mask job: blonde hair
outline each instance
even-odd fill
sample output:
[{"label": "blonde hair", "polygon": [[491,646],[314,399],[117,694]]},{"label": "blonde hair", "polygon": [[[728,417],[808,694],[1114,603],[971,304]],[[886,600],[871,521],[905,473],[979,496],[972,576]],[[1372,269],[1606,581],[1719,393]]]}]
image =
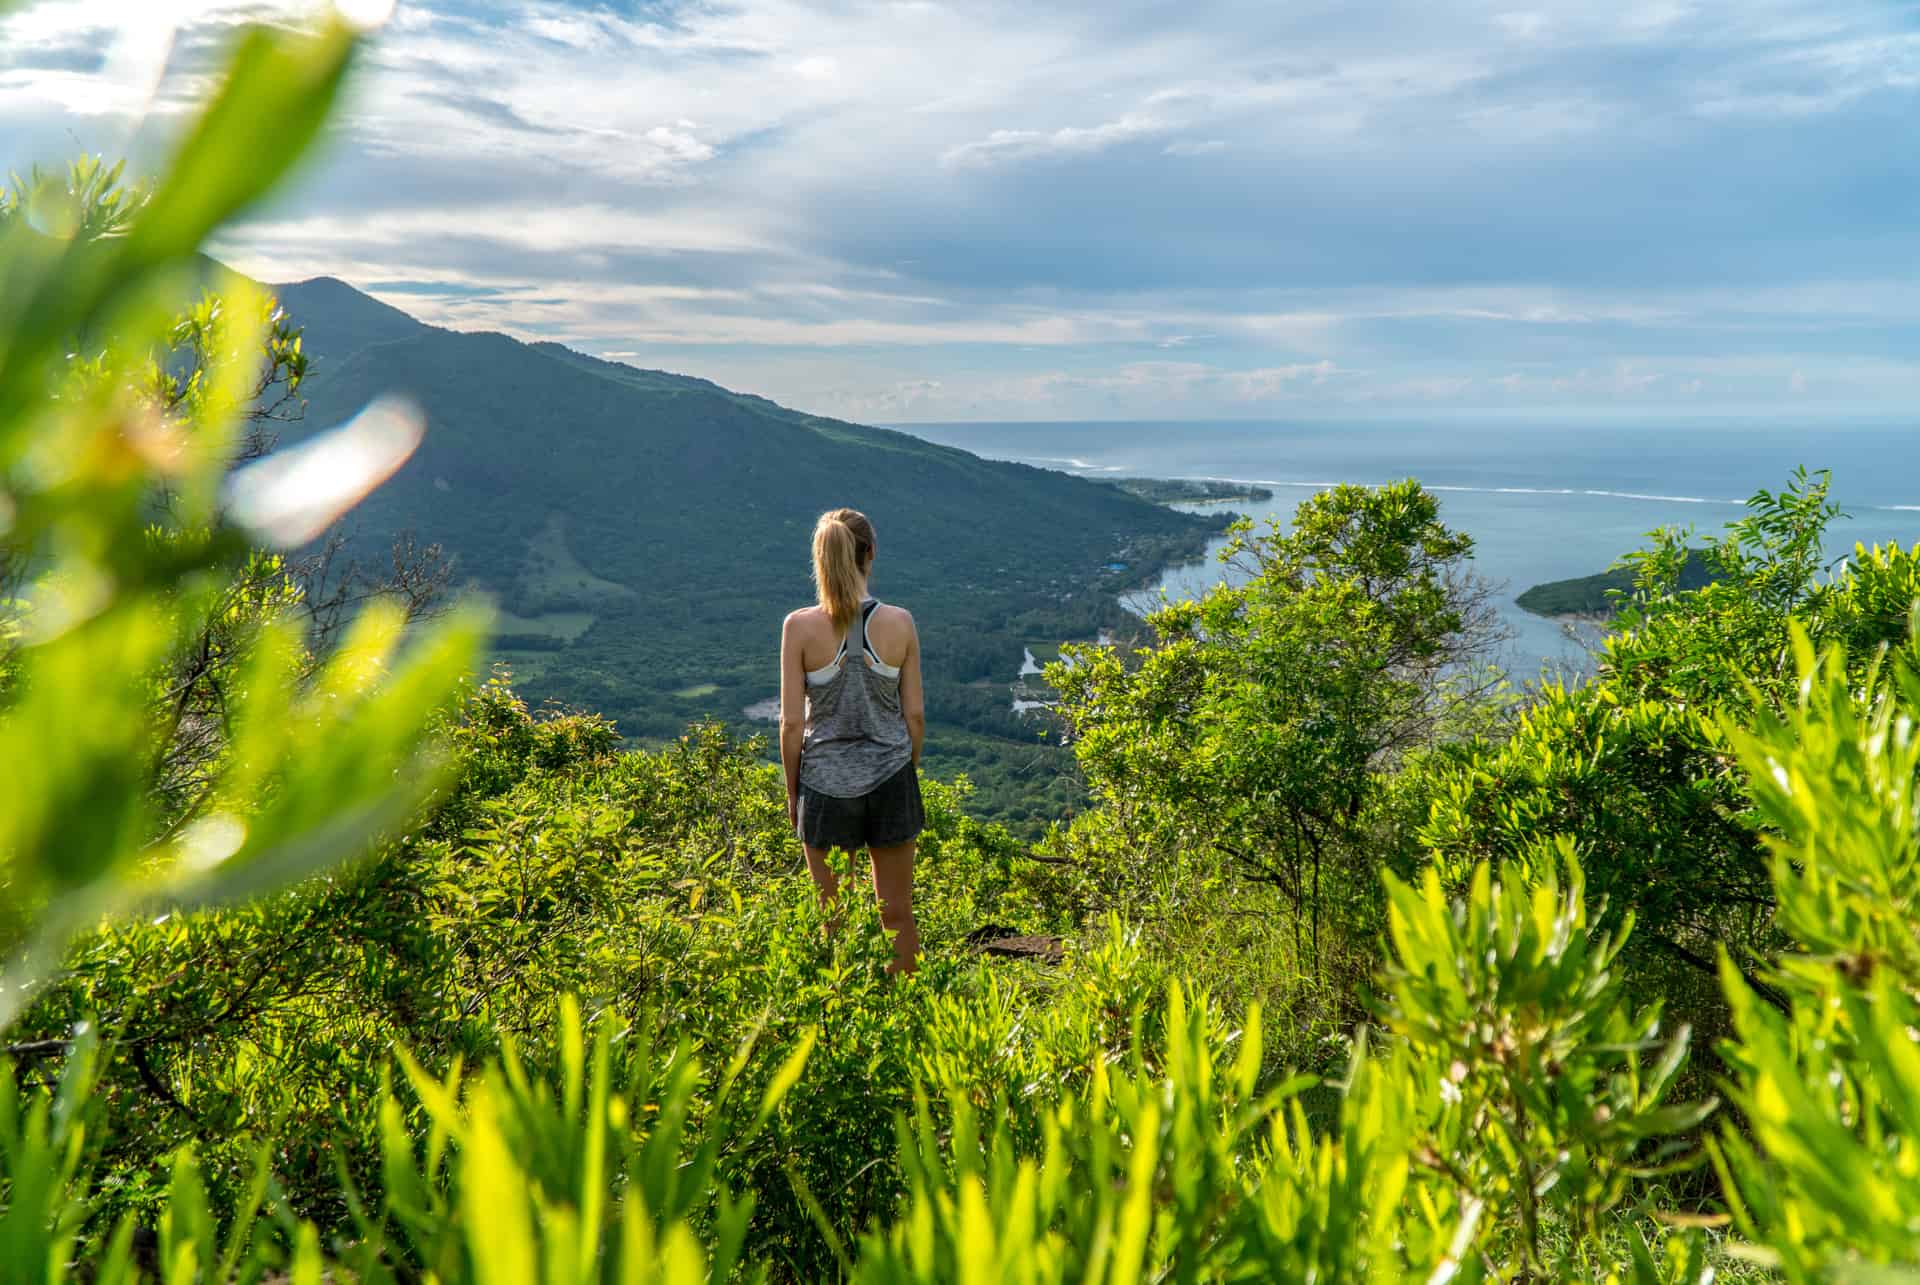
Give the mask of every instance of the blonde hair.
[{"label": "blonde hair", "polygon": [[812,540],[813,576],[819,604],[828,614],[837,628],[848,629],[859,610],[863,577],[874,555],[875,543],[874,528],[864,514],[849,508],[841,508],[822,513],[816,524]]}]

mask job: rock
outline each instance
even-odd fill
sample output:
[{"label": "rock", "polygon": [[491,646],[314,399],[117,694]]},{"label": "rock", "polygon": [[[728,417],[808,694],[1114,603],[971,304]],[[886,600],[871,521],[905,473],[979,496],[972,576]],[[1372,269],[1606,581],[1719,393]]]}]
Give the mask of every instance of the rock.
[{"label": "rock", "polygon": [[1021,933],[1018,929],[990,923],[975,929],[965,939],[968,946],[990,956],[1029,959],[1049,963],[1059,963],[1064,955],[1062,939],[1053,936]]}]

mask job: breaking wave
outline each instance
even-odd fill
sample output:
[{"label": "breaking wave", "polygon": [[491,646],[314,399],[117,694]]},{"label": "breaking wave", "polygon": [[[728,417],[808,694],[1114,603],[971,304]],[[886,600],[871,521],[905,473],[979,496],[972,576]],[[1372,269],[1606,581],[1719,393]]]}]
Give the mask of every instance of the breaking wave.
[{"label": "breaking wave", "polygon": [[1078,457],[1022,456],[1012,456],[1016,462],[1062,466],[1080,472],[1098,472],[1115,473],[1123,471],[1123,466],[1115,465],[1099,465]]},{"label": "breaking wave", "polygon": [[[1582,496],[1691,504],[1745,506],[1743,499],[1635,492],[1605,489],[1566,487],[1525,487],[1519,486],[1491,487],[1422,483],[1426,490],[1443,493],[1501,494],[1559,496]],[[1305,481],[1247,478],[1209,477],[1195,480],[1221,481],[1244,485],[1324,490],[1341,484],[1333,481]]]}]

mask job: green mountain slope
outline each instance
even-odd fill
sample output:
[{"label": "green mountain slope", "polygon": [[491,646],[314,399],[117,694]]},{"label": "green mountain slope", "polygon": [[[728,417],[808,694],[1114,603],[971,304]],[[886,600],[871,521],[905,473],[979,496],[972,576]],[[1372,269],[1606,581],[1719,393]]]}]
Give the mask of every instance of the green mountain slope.
[{"label": "green mountain slope", "polygon": [[418,455],[354,515],[357,538],[369,554],[403,528],[444,545],[458,560],[459,577],[494,593],[507,612],[502,652],[529,693],[610,712],[629,736],[664,738],[699,716],[742,721],[745,710],[777,694],[777,631],[783,612],[810,601],[808,539],[818,512],[845,503],[873,517],[881,544],[875,591],[914,610],[923,633],[931,721],[946,764],[989,776],[1009,764],[1004,750],[1035,745],[1037,730],[1012,716],[1008,690],[1028,645],[1043,646],[1126,623],[1112,596],[1171,560],[1195,556],[1220,520],[1177,513],[1107,486],[1051,471],[989,460],[894,432],[804,414],[697,379],[607,362],[557,346],[429,327],[334,280],[275,287],[314,355],[307,417],[288,437],[341,421],[379,392],[409,393],[426,409],[431,429]]}]

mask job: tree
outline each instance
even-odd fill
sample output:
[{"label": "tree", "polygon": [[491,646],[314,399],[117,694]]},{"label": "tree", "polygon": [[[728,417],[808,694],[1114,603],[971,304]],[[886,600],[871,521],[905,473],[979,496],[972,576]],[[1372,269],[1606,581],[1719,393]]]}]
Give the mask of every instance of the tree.
[{"label": "tree", "polygon": [[[1663,528],[1650,533],[1650,546],[1624,558],[1635,580],[1600,654],[1600,678],[1626,695],[1684,702],[1694,707],[1739,704],[1754,696],[1776,706],[1789,695],[1794,676],[1787,640],[1787,621],[1796,617],[1824,634],[1835,584],[1821,577],[1829,568],[1824,546],[1826,528],[1841,511],[1829,498],[1830,476],[1800,470],[1779,493],[1760,488],[1748,501],[1746,514],[1704,542],[1703,558],[1711,579],[1696,590],[1680,587],[1693,534],[1689,528]],[[1902,608],[1892,633],[1877,641],[1896,640],[1905,617]]]},{"label": "tree", "polygon": [[1070,647],[1046,675],[1061,693],[1060,710],[1092,795],[1125,826],[1129,844],[1150,843],[1159,852],[1223,854],[1241,879],[1279,889],[1293,907],[1297,933],[1310,934],[1316,961],[1330,892],[1344,901],[1375,896],[1378,885],[1362,823],[1382,776],[1413,751],[1442,735],[1451,720],[1498,688],[1498,677],[1481,664],[1498,631],[1483,588],[1468,572],[1471,539],[1441,524],[1437,499],[1414,481],[1374,489],[1341,485],[1301,504],[1290,528],[1238,526],[1221,559],[1239,573],[1197,601],[1167,604],[1148,618],[1156,641],[1128,656],[1113,648]]}]

